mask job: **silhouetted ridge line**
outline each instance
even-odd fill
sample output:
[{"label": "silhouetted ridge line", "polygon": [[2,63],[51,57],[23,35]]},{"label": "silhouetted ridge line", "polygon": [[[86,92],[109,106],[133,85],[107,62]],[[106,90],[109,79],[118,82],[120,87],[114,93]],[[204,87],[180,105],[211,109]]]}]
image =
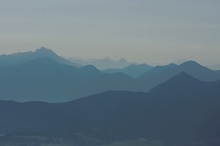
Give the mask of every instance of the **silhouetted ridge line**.
[{"label": "silhouetted ridge line", "polygon": [[[115,142],[126,140],[139,140],[144,141],[144,145],[156,140],[156,144],[168,146],[180,146],[178,145],[196,146],[207,145],[216,146],[220,144],[220,134],[219,130],[220,122],[220,82],[203,82],[198,80],[183,72],[181,73],[153,89],[155,90],[148,93],[121,91],[110,91],[81,98],[70,102],[51,104],[40,102],[30,102],[20,103],[9,101],[0,101],[0,144],[15,144],[19,139],[21,144],[34,143],[48,143],[53,144],[59,140],[59,144],[101,146]],[[34,142],[26,141],[33,137],[36,138]]]},{"label": "silhouetted ridge line", "polygon": [[53,51],[44,47],[42,47],[38,49],[33,53],[44,55],[52,55],[50,54],[55,55],[56,55]]},{"label": "silhouetted ridge line", "polygon": [[7,66],[16,65],[20,65],[22,64],[38,58],[47,57],[51,58],[60,63],[76,66],[74,67],[80,67],[80,65],[71,62],[64,58],[59,56],[51,50],[44,47],[41,47],[33,52],[31,51],[26,52],[22,52],[6,55],[1,55],[0,58],[0,66]]},{"label": "silhouetted ridge line", "polygon": [[169,80],[167,81],[169,82],[173,81],[178,82],[178,81],[183,82],[190,82],[194,81],[197,82],[201,82],[201,81],[193,77],[185,72],[182,72],[180,73]]}]

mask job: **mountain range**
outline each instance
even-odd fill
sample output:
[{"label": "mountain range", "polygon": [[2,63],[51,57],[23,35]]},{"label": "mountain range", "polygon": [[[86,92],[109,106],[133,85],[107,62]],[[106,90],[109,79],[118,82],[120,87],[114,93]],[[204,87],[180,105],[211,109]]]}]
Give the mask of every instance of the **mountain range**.
[{"label": "mountain range", "polygon": [[[116,73],[104,73],[91,65],[80,67],[76,67],[71,63],[60,57],[50,50],[49,49],[41,48],[32,53],[28,52],[18,55],[20,57],[15,57],[16,55],[8,55],[5,60],[0,57],[4,65],[0,66],[0,100],[12,100],[24,102],[29,101],[64,102],[69,101],[91,95],[111,90],[122,91],[133,91],[135,92],[140,91],[145,92],[149,91],[154,87],[168,80],[182,72],[185,72],[197,79],[204,81],[216,81],[220,79],[220,71],[213,71],[193,61],[188,61],[180,65],[172,64],[152,67],[147,65],[132,65],[120,70],[116,70]],[[26,54],[33,54],[28,57],[29,60],[24,61]],[[137,76],[137,73],[142,75],[135,78],[130,76],[135,75]],[[18,59],[15,62],[11,61]]]},{"label": "mountain range", "polygon": [[[23,64],[18,66],[8,66],[0,67],[0,99],[4,100],[27,101],[39,101],[56,102],[60,102],[72,100],[81,97],[109,90],[123,90],[134,91],[139,89],[138,82],[134,79],[127,76],[123,74],[115,74],[111,75],[102,73],[93,66],[90,65],[79,68],[77,68],[71,65],[62,64],[48,57],[43,58],[39,58]],[[123,85],[128,84],[125,86]]]},{"label": "mountain range", "polygon": [[133,64],[138,64],[134,62],[129,62],[123,58],[122,58],[117,61],[114,60],[109,57],[104,57],[106,58],[94,59],[88,59],[72,58],[68,59],[73,62],[74,63],[75,63],[79,64],[83,66],[88,65],[92,65],[96,67],[96,68],[100,70],[111,69],[118,69],[126,67]]},{"label": "mountain range", "polygon": [[150,66],[146,64],[138,64],[126,63],[127,61],[122,59],[114,64],[127,64],[118,68],[112,65],[112,69],[99,70],[93,65],[85,65],[71,62],[56,54],[51,50],[42,47],[33,52],[26,52],[0,56],[0,145],[7,146],[21,146],[25,145],[48,146],[116,146],[126,146],[130,145],[141,146],[220,146],[220,134],[219,130],[220,126],[220,71],[211,70],[194,61],[187,61],[181,64],[170,64],[162,66]]},{"label": "mountain range", "polygon": [[51,50],[44,47],[42,47],[33,52],[32,51],[24,52],[15,53],[7,55],[3,54],[4,55],[0,55],[0,66],[7,66],[20,65],[27,62],[40,58],[48,57],[58,62],[63,64],[74,65],[76,67],[80,67],[82,66],[76,63],[73,63],[64,58],[59,56],[56,54]]},{"label": "mountain range", "polygon": [[31,145],[60,143],[61,145],[102,146],[126,145],[126,140],[130,140],[138,146],[147,145],[162,146],[215,146],[220,145],[220,134],[219,130],[220,126],[220,81],[208,82],[201,81],[181,71],[180,74],[157,86],[147,93],[140,92],[118,91],[109,91],[99,94],[93,95],[68,102],[60,103],[30,102],[21,103],[12,101],[0,101],[0,144],[27,144]]},{"label": "mountain range", "polygon": [[201,80],[202,81],[215,81],[220,79],[220,71],[217,71],[211,70],[206,67],[201,65],[194,61],[187,61],[182,64],[178,65],[174,64],[171,64],[163,66],[157,66],[153,68],[147,72],[138,77],[139,80],[145,83],[145,86],[147,90],[148,91],[157,85],[158,85],[164,82],[182,72],[185,72],[197,79]]}]

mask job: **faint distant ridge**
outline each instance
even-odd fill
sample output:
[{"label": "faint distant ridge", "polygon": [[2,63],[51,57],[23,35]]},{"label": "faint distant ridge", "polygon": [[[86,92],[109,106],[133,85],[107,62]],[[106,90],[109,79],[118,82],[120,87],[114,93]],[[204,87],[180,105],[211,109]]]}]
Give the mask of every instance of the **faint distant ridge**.
[{"label": "faint distant ridge", "polygon": [[123,58],[122,58],[117,61],[114,60],[109,57],[103,57],[105,58],[93,59],[87,59],[75,58],[71,58],[69,59],[71,62],[79,64],[83,66],[86,65],[92,65],[99,69],[99,70],[112,69],[112,68],[117,69],[126,67],[133,64],[138,64],[134,62],[130,62]]},{"label": "faint distant ridge", "polygon": [[143,74],[153,68],[154,67],[146,64],[132,64],[123,68],[117,69],[107,69],[102,71],[105,73],[124,73],[132,77],[137,77]]},{"label": "faint distant ridge", "polygon": [[38,58],[42,58],[47,57],[52,59],[60,63],[65,64],[72,65],[76,67],[80,67],[80,65],[73,63],[64,58],[60,56],[59,56],[51,50],[44,47],[42,47],[33,52],[31,51],[15,53],[7,55],[1,55],[0,58],[0,66],[4,66],[19,65],[28,62],[32,60],[34,60]]},{"label": "faint distant ridge", "polygon": [[220,64],[216,64],[212,65],[208,65],[207,67],[212,70],[220,70]]}]

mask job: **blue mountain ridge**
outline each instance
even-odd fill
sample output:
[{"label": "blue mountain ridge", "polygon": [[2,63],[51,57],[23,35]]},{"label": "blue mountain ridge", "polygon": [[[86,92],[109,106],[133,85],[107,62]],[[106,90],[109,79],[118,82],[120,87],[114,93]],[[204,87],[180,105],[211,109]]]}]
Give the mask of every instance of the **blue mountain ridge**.
[{"label": "blue mountain ridge", "polygon": [[[116,141],[131,139],[137,139],[142,138],[146,143],[155,139],[158,143],[166,146],[183,145],[193,146],[210,145],[219,145],[220,134],[218,129],[220,120],[220,89],[220,81],[210,82],[206,82],[200,81],[189,75],[182,72],[166,82],[154,88],[149,93],[122,91],[109,91],[99,94],[93,95],[68,102],[60,103],[30,102],[21,103],[10,101],[0,101],[0,116],[2,120],[0,122],[0,131],[4,136],[0,136],[0,144],[5,144],[20,141],[21,144],[28,144],[54,142],[58,139],[61,144],[90,145],[103,145],[112,143]],[[37,140],[36,137],[42,137]]]}]

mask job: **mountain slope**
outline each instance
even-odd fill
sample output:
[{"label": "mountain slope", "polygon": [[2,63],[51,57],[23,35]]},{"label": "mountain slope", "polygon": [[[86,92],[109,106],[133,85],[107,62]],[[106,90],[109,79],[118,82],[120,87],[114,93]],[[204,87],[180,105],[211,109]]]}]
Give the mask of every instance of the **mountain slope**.
[{"label": "mountain slope", "polygon": [[151,92],[147,93],[110,91],[100,94],[94,95],[76,100],[71,102],[51,104],[39,102],[18,103],[9,101],[0,101],[0,115],[1,119],[0,130],[5,136],[0,136],[0,143],[3,142],[19,140],[25,143],[25,138],[36,136],[41,136],[40,142],[45,143],[51,141],[50,136],[55,140],[59,138],[59,142],[82,145],[103,145],[117,141],[128,140],[133,140],[142,138],[142,142],[146,142],[157,140],[158,145],[173,146],[179,145],[198,146],[212,146],[219,145],[220,134],[219,130],[220,124],[220,97],[220,82],[202,82],[192,77],[185,73],[181,73],[168,81],[154,88]]}]

